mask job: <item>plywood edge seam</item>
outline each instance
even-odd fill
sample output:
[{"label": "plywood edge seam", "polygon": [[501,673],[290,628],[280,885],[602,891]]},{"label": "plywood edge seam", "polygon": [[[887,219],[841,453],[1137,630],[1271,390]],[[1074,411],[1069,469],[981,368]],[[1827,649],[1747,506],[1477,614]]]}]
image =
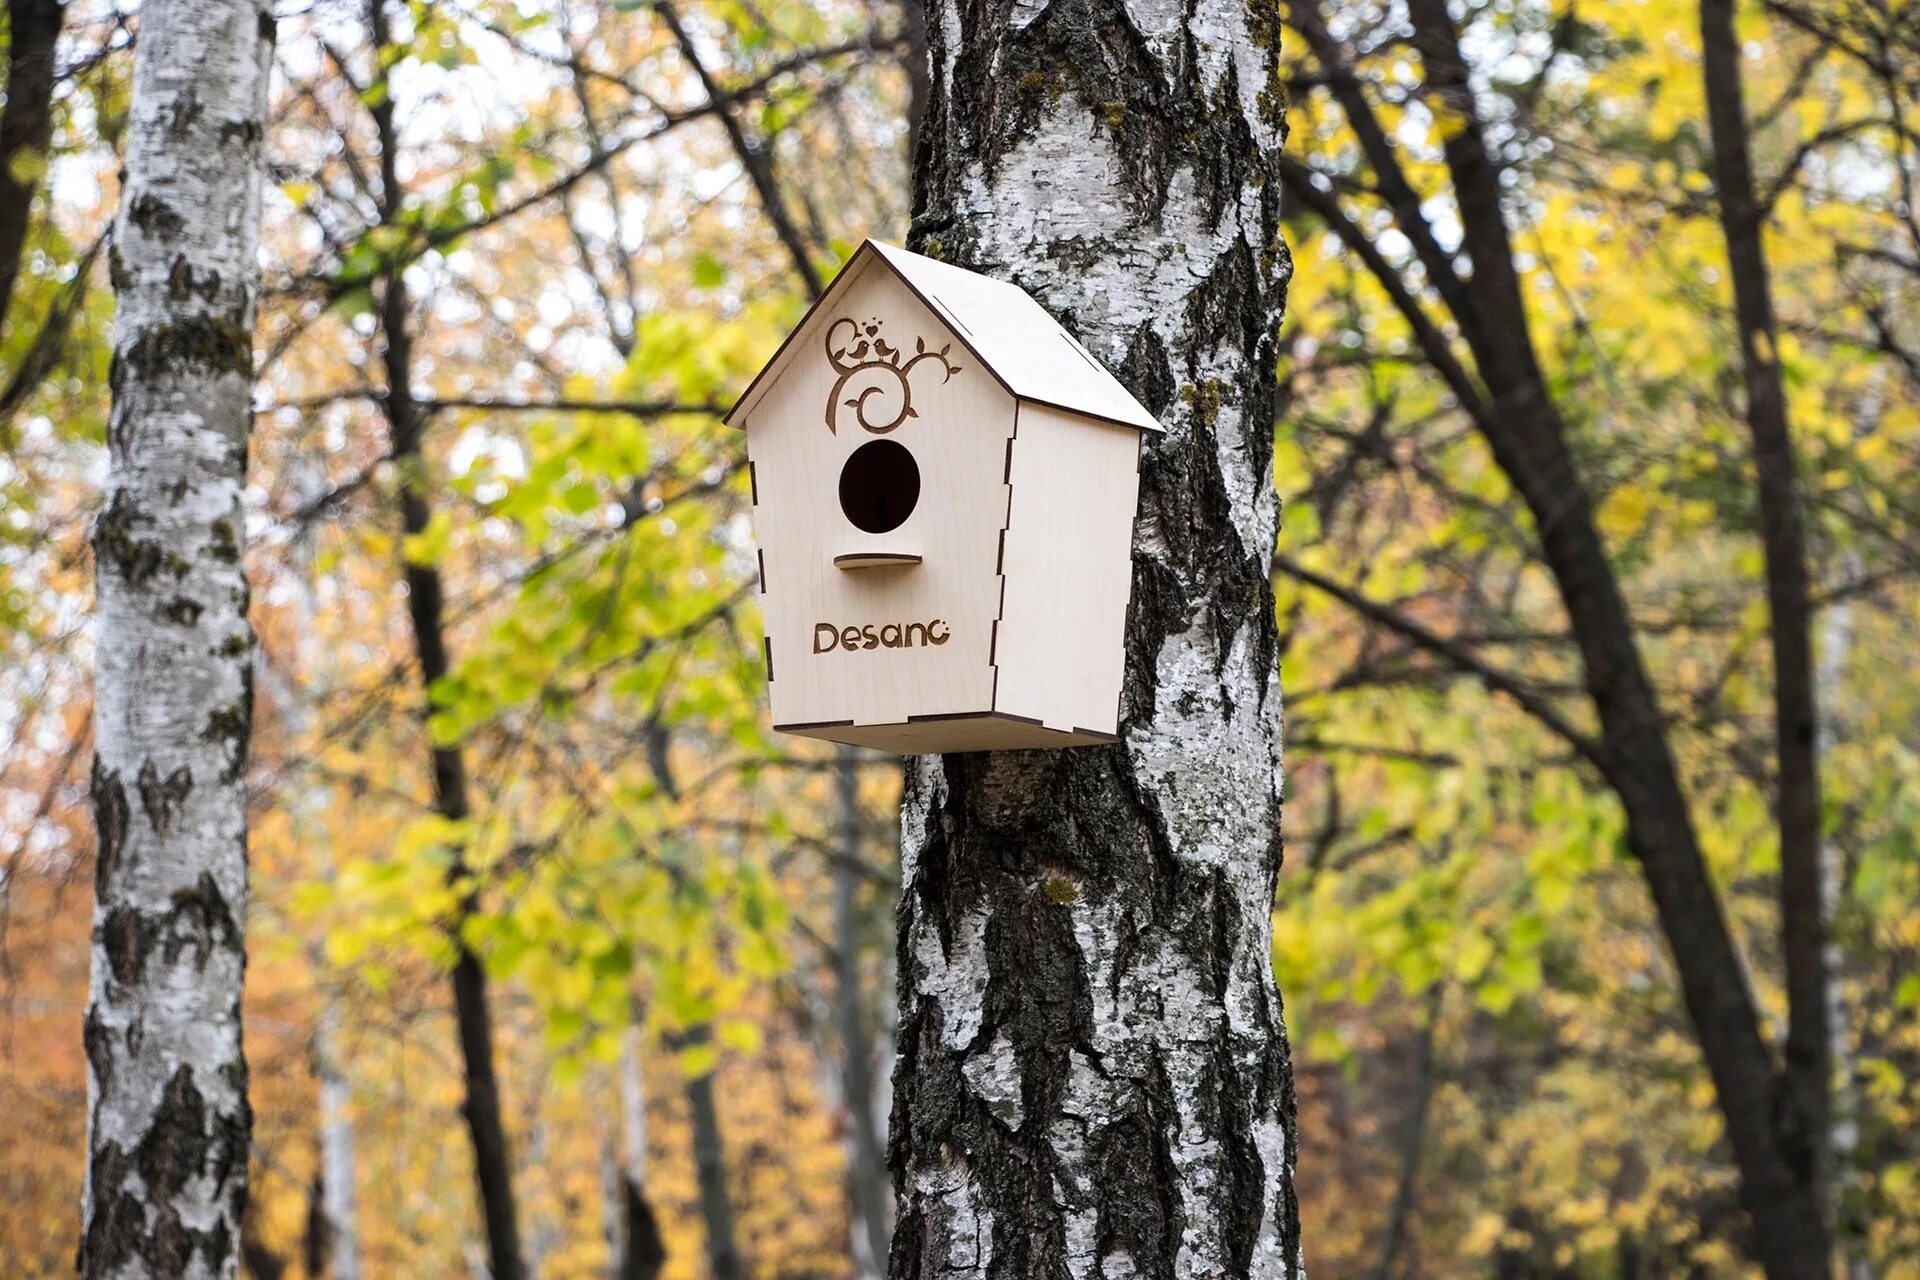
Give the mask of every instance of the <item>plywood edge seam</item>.
[{"label": "plywood edge seam", "polygon": [[1011,526],[1013,493],[1012,474],[1014,442],[1018,439],[1021,399],[1015,395],[1013,402],[1013,422],[1006,446],[1006,460],[1003,481],[1006,505],[998,540],[998,550],[995,573],[998,584],[998,597],[995,616],[991,625],[989,663],[991,671],[989,705],[990,712],[998,713],[998,632],[1004,618],[1006,595],[1005,550]]}]

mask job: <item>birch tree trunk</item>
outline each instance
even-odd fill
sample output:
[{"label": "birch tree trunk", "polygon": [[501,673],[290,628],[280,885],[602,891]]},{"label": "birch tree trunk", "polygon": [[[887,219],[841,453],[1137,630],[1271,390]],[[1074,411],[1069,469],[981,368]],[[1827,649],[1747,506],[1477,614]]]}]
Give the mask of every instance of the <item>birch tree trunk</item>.
[{"label": "birch tree trunk", "polygon": [[859,885],[863,865],[859,789],[860,758],[853,748],[841,747],[836,760],[836,788],[839,811],[839,850],[832,872],[834,925],[835,1009],[840,1055],[842,1104],[847,1116],[847,1182],[855,1280],[872,1280],[886,1272],[890,1228],[884,1145],[874,1106],[874,1048],[860,954]]},{"label": "birch tree trunk", "polygon": [[618,1183],[619,1246],[615,1274],[617,1280],[652,1280],[661,1272],[667,1256],[658,1221],[647,1194],[647,1139],[641,1029],[638,1014],[623,1036],[617,1067],[625,1158],[616,1171]]},{"label": "birch tree trunk", "polygon": [[235,1276],[238,1268],[251,1126],[241,1022],[247,882],[244,772],[251,725],[251,634],[241,553],[266,97],[274,31],[269,8],[240,0],[154,0],[143,8],[112,266],[117,297],[106,505],[93,534],[97,578],[94,808],[98,838],[91,991],[84,1036],[89,1068],[89,1158],[79,1270],[89,1278],[165,1277],[174,1280]]},{"label": "birch tree trunk", "polygon": [[[1872,1221],[1859,1193],[1862,1104],[1859,1073],[1853,1053],[1853,1017],[1847,994],[1846,953],[1837,927],[1846,903],[1849,882],[1846,852],[1833,835],[1824,833],[1820,846],[1823,926],[1828,1028],[1834,1071],[1832,1114],[1828,1137],[1833,1175],[1834,1230],[1845,1280],[1874,1280],[1876,1272],[1871,1254]],[[1851,713],[1842,700],[1854,629],[1854,602],[1844,597],[1827,606],[1820,635],[1816,698],[1821,714],[1815,748],[1823,768],[1836,742],[1847,732]],[[1862,572],[1859,555],[1850,549],[1841,556],[1844,580],[1856,580]]]},{"label": "birch tree trunk", "polygon": [[[1833,1177],[1834,1227],[1845,1280],[1874,1280],[1870,1217],[1858,1204],[1861,1103],[1857,1070],[1852,1051],[1852,1019],[1846,992],[1845,953],[1836,927],[1847,891],[1846,853],[1831,835],[1824,835],[1820,846],[1824,951],[1828,1028],[1834,1071],[1832,1113],[1828,1136]],[[1843,729],[1840,696],[1853,633],[1853,600],[1844,598],[1829,605],[1823,622],[1816,678],[1818,705],[1823,708],[1815,750],[1823,765]],[[1858,556],[1850,551],[1842,559],[1848,579],[1859,576]]]},{"label": "birch tree trunk", "polygon": [[1103,5],[1060,0],[977,6],[942,0],[929,10],[933,87],[917,177],[914,241],[925,252],[1022,284],[1107,362],[1168,428],[1144,453],[1120,745],[1110,748],[918,758],[906,771],[899,948],[900,1023],[891,1145],[900,1210],[890,1262],[893,1277],[1298,1277],[1293,1073],[1270,961],[1270,905],[1280,858],[1280,709],[1270,568],[1278,512],[1270,471],[1277,337],[1291,261],[1278,233],[1278,152],[1285,133],[1274,6],[1235,0]]},{"label": "birch tree trunk", "polygon": [[[344,1003],[338,976],[330,973],[321,938],[308,945],[308,958],[316,973],[325,974],[309,1052],[317,1099],[318,1217],[308,1273],[336,1280],[362,1280],[357,1212],[356,1142],[351,1080],[344,1047]],[[295,600],[297,676],[292,680],[268,681],[292,742],[304,741],[314,725],[315,711],[336,685],[333,655],[320,626],[321,606],[314,567],[315,539],[306,528],[288,550],[296,584]],[[303,779],[279,801],[289,810],[295,840],[312,854],[311,874],[330,886],[336,883],[335,851],[325,819],[337,800],[329,785],[318,777]],[[324,469],[312,457],[294,460],[289,480],[303,508],[320,502],[329,489]]]},{"label": "birch tree trunk", "polygon": [[[552,1156],[549,1132],[542,1116],[540,1101],[546,1094],[551,1082],[542,1063],[537,1059],[532,1063],[534,1079],[528,1082],[526,1112],[523,1122],[528,1136],[520,1185],[538,1184],[548,1169]],[[535,1212],[524,1249],[528,1280],[546,1280],[546,1263],[562,1238],[554,1217]]]},{"label": "birch tree trunk", "polygon": [[331,1280],[361,1280],[362,1274],[357,1226],[355,1136],[350,1083],[340,1052],[341,1012],[338,997],[328,992],[320,1009],[313,1050],[318,1088],[320,1165],[322,1174],[322,1209],[326,1226],[326,1257]]}]

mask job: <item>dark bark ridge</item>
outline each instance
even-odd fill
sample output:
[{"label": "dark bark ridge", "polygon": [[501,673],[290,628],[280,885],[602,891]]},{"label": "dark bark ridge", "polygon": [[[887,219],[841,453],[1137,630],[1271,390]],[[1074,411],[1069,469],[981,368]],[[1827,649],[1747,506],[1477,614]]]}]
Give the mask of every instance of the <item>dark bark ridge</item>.
[{"label": "dark bark ridge", "polygon": [[[244,1059],[227,1067],[227,1083],[243,1102],[239,1113],[209,1107],[188,1064],[175,1069],[142,1137],[129,1149],[116,1142],[101,1143],[93,1154],[94,1204],[86,1222],[78,1266],[87,1275],[111,1275],[142,1266],[167,1275],[189,1275],[196,1263],[215,1274],[234,1253],[229,1221],[237,1221],[246,1210],[246,1165],[251,1115],[244,1103],[247,1083]],[[211,876],[204,874],[193,887],[175,892],[166,911],[153,912],[122,904],[107,909],[95,933],[106,961],[104,977],[124,991],[135,990],[160,969],[188,965],[187,974],[160,977],[162,983],[207,981],[209,961],[242,949],[242,933],[231,907]],[[131,815],[127,795],[117,773],[104,772],[96,759],[91,787],[97,833],[96,896],[104,896],[122,869],[122,853]],[[169,825],[169,807],[187,799],[192,782],[183,768],[160,784],[149,760],[141,772],[142,807],[151,831],[161,835]],[[133,1050],[127,1036],[114,1037],[96,1008],[86,1019],[82,1038],[94,1079],[105,1089],[113,1085],[115,1059]],[[221,1187],[231,1216],[199,1230],[186,1224],[173,1198],[192,1180],[205,1177]],[[240,1014],[237,994],[228,1011],[237,1024]]]},{"label": "dark bark ridge", "polygon": [[[195,1084],[191,1067],[182,1066],[173,1075],[146,1135],[130,1152],[110,1143],[95,1155],[96,1174],[103,1188],[88,1223],[82,1245],[82,1269],[88,1274],[114,1275],[133,1267],[149,1268],[154,1275],[181,1276],[193,1274],[196,1265],[215,1275],[235,1254],[236,1242],[224,1217],[201,1229],[184,1222],[172,1199],[192,1180],[208,1177],[229,1187],[235,1215],[244,1212],[250,1113],[239,1117],[210,1110]],[[245,1079],[233,1082],[244,1096]]]},{"label": "dark bark ridge", "polygon": [[1083,1277],[1128,1264],[1138,1276],[1294,1276],[1300,1264],[1292,1067],[1269,962],[1269,908],[1280,861],[1277,639],[1270,579],[1275,338],[1291,264],[1277,227],[1277,156],[1284,129],[1274,18],[1236,5],[1195,5],[1170,29],[1142,30],[1125,7],[1100,0],[1056,0],[1051,5],[951,3],[929,12],[933,88],[921,146],[913,240],[926,253],[1023,284],[1097,352],[1169,428],[1144,453],[1119,747],[925,758],[908,765],[899,938],[900,1026],[890,1147],[900,1208],[890,1266],[896,1280],[941,1275]]}]

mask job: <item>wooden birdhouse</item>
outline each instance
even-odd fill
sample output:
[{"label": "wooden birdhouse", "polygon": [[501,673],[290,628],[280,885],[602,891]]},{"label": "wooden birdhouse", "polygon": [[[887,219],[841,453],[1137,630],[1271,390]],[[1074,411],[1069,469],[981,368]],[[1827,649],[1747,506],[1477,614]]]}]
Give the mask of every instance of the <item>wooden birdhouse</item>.
[{"label": "wooden birdhouse", "polygon": [[1114,377],[1020,288],[871,240],[863,245],[743,394],[726,421],[746,429],[773,723],[775,730],[903,753],[1090,745],[1115,741],[1142,432],[1162,429]]}]

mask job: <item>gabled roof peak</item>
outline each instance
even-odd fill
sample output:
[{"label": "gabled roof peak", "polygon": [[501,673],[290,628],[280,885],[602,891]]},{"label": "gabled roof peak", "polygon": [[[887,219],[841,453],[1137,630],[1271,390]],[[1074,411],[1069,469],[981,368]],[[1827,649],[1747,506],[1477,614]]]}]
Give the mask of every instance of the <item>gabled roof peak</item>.
[{"label": "gabled roof peak", "polygon": [[1149,432],[1164,430],[1149,411],[1031,296],[1018,286],[872,240],[866,240],[737,401],[725,420],[735,425],[787,357],[794,337],[861,273],[857,268],[869,257],[882,263],[942,321],[1002,386],[1014,397]]}]

